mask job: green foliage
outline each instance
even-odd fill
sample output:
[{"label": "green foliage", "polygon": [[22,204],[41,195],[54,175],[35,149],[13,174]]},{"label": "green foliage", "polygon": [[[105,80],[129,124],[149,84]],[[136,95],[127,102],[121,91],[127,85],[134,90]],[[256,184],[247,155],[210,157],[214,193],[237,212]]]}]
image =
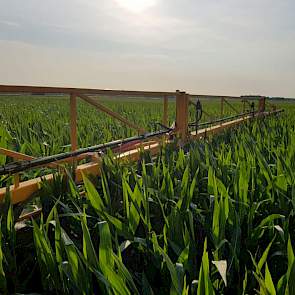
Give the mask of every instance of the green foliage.
[{"label": "green foliage", "polygon": [[[43,214],[33,221],[28,221],[24,228],[28,231],[25,237],[20,229],[16,231],[14,213],[18,210],[9,203],[9,197],[1,207],[0,246],[0,286],[2,294],[35,292],[49,294],[143,294],[294,294],[295,261],[294,257],[295,223],[295,126],[294,113],[290,112],[282,116],[256,120],[238,128],[229,130],[215,137],[188,144],[177,150],[174,143],[164,147],[159,155],[154,158],[144,154],[142,160],[134,164],[119,164],[108,154],[103,159],[103,176],[95,178],[84,176],[82,184],[75,184],[68,173],[68,178],[57,176],[51,184],[43,183],[38,197],[43,207]],[[97,140],[94,130],[89,130],[89,138],[84,141],[84,131],[79,135],[84,144],[91,144]],[[31,146],[41,138],[31,131]],[[20,263],[24,255],[30,258],[23,268]],[[51,147],[45,152],[60,151],[60,145],[56,150]],[[147,119],[133,117],[138,123]],[[61,136],[62,145],[68,141]],[[127,112],[129,107],[118,106]],[[60,128],[60,120],[54,122]],[[112,130],[106,122],[106,130]]]}]

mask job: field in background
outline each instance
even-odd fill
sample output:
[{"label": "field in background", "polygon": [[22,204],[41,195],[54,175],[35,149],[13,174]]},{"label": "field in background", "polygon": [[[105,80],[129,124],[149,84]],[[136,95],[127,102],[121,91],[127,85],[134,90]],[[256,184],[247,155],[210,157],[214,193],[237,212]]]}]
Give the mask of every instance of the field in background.
[{"label": "field in background", "polygon": [[[70,150],[70,137],[69,98],[61,96],[0,96],[0,120],[1,124],[0,128],[7,130],[10,134],[8,142],[8,147],[16,151],[37,157],[54,154]],[[79,147],[85,147],[111,141],[111,140],[129,137],[135,135],[136,131],[131,129],[105,114],[97,110],[78,99],[78,141]],[[149,131],[159,130],[159,126],[154,125],[157,122],[162,122],[163,106],[162,100],[157,99],[111,98],[101,98],[98,100],[108,107],[122,115],[132,122],[133,122]],[[216,118],[220,117],[220,100],[201,100],[204,110]],[[170,99],[168,110],[169,126],[175,121],[175,102]],[[242,112],[243,106],[241,102],[236,102],[230,99],[230,102],[238,111]],[[232,115],[236,113],[225,104],[224,109],[224,115]],[[194,122],[194,107],[190,106],[190,121]],[[204,113],[202,122],[211,120]]]}]

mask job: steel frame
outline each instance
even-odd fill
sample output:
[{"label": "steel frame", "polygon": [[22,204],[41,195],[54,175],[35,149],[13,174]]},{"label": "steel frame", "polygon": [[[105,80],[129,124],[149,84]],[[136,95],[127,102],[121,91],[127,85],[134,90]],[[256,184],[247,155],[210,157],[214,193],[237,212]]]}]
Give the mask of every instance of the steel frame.
[{"label": "steel frame", "polygon": [[[56,94],[64,94],[70,96],[70,116],[71,148],[73,152],[78,150],[77,133],[77,97],[82,99],[99,110],[109,115],[130,127],[137,130],[139,134],[143,134],[145,130],[131,122],[117,113],[109,109],[88,95],[126,96],[141,97],[158,97],[163,99],[163,117],[162,122],[166,127],[168,123],[168,97],[175,97],[176,102],[176,118],[174,134],[179,137],[181,141],[185,142],[190,139],[197,139],[218,133],[227,128],[235,126],[251,119],[254,115],[248,115],[226,122],[220,122],[219,124],[192,132],[189,132],[189,126],[188,117],[190,104],[194,104],[190,99],[195,97],[200,98],[210,98],[214,99],[219,98],[221,101],[221,116],[224,112],[224,103],[237,112],[237,111],[226,99],[239,99],[243,101],[245,110],[245,101],[244,97],[232,96],[202,95],[194,95],[179,91],[173,92],[134,91],[72,88],[41,87],[28,86],[18,86],[0,85],[0,93],[5,93]],[[42,180],[53,181],[53,174],[21,182],[19,180],[19,174],[14,174],[14,184],[8,188],[0,188],[0,200],[3,199],[7,192],[10,192],[12,203],[15,204],[25,201],[35,192],[40,188]],[[162,143],[170,143],[167,135],[160,138],[156,138],[147,142],[136,141],[132,142],[125,146],[114,150],[116,159],[120,161],[135,161],[139,159],[141,150],[149,151],[152,155],[156,155],[159,151]],[[90,153],[88,152],[77,157],[66,159],[62,162],[76,162],[87,157],[91,158],[90,162],[77,166],[75,172],[76,177],[75,182],[81,182],[83,174],[87,174],[100,175],[101,159],[97,153]],[[265,112],[266,101],[266,97],[259,97],[259,105],[258,110],[254,117],[266,116],[280,112],[280,110],[276,110],[272,104],[272,112]],[[19,160],[30,160],[34,159],[33,157],[5,149],[0,148],[0,153]],[[55,162],[47,164],[50,168],[62,168],[60,160]]]}]

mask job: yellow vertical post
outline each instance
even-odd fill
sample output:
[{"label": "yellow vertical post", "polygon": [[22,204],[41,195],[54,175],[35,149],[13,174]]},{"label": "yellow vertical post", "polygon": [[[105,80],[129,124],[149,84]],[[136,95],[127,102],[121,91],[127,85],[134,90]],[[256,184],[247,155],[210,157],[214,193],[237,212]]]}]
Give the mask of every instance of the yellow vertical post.
[{"label": "yellow vertical post", "polygon": [[163,125],[168,126],[168,98],[169,97],[165,96],[163,98],[163,122],[162,120]]},{"label": "yellow vertical post", "polygon": [[71,94],[70,99],[70,128],[71,146],[71,150],[73,151],[77,150],[78,146],[77,133],[77,99],[75,94]]},{"label": "yellow vertical post", "polygon": [[188,118],[189,112],[188,114],[189,102],[189,96],[184,92],[176,91],[176,131],[182,140],[186,140],[186,139],[188,135]]},{"label": "yellow vertical post", "polygon": [[265,97],[261,97],[259,100],[259,110],[258,108],[259,113],[261,113],[265,111],[265,102],[266,98]]},{"label": "yellow vertical post", "polygon": [[19,186],[20,181],[20,177],[19,173],[15,173],[17,174],[14,174],[14,188],[18,188]]},{"label": "yellow vertical post", "polygon": [[224,111],[224,99],[225,98],[221,97],[221,117],[223,117]]}]

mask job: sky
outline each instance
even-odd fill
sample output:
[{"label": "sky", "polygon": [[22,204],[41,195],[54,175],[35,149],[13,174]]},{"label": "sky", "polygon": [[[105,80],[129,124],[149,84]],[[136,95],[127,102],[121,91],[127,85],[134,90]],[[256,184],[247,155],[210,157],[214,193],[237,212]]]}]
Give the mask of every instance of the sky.
[{"label": "sky", "polygon": [[275,96],[295,97],[295,0],[46,0],[0,0],[0,84],[56,86],[134,90],[169,91],[181,90],[194,94],[239,95],[252,94]]}]

